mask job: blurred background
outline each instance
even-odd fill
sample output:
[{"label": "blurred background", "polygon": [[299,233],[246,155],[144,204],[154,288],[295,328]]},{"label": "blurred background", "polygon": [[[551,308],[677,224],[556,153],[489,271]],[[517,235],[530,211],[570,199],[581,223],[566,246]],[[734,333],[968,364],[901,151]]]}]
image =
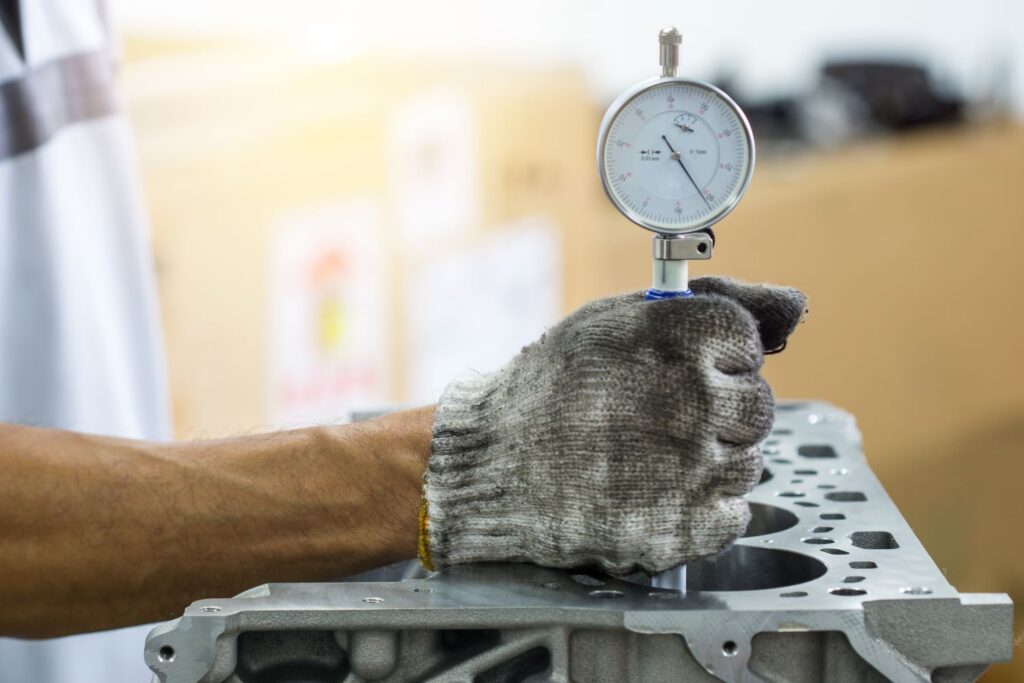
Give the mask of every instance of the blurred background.
[{"label": "blurred background", "polygon": [[[613,97],[636,81],[658,74],[656,31],[674,23],[684,32],[681,75],[711,80],[733,94],[751,117],[758,143],[758,166],[745,201],[719,227],[715,259],[693,269],[797,286],[809,293],[811,313],[785,353],[767,361],[767,374],[779,397],[830,400],[857,415],[871,464],[948,578],[960,591],[1005,592],[1024,603],[1024,559],[1018,525],[1024,518],[1024,327],[1022,311],[1024,224],[1024,5],[1018,0],[977,0],[971,3],[912,2],[683,4],[666,0],[484,3],[192,0],[121,0],[115,4],[123,38],[124,81],[151,213],[178,438],[210,437],[342,418],[351,408],[434,401],[448,379],[465,369],[492,370],[559,317],[592,298],[647,286],[650,237],[611,209],[594,172],[594,144],[600,118]],[[1017,663],[992,668],[986,680],[1024,680],[1019,619]]]}]

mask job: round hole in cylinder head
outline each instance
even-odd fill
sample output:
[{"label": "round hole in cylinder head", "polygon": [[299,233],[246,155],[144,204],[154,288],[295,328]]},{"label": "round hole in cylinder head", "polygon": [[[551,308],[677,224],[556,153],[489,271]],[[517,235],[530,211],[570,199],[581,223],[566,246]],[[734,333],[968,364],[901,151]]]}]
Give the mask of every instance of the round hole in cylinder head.
[{"label": "round hole in cylinder head", "polygon": [[796,514],[783,508],[765,504],[753,502],[749,504],[751,515],[751,519],[743,536],[746,538],[775,533],[795,526],[799,520]]},{"label": "round hole in cylinder head", "polygon": [[163,645],[159,650],[157,656],[159,661],[164,662],[170,662],[174,660],[176,654],[174,648],[168,645]]},{"label": "round hole in cylinder head", "polygon": [[687,589],[695,591],[743,591],[779,588],[801,584],[820,577],[827,572],[825,564],[819,560],[796,552],[756,546],[736,545],[716,556],[695,561],[687,564]]},{"label": "round hole in cylinder head", "polygon": [[739,651],[738,645],[732,640],[724,642],[722,647],[722,651],[725,656],[735,656]]}]

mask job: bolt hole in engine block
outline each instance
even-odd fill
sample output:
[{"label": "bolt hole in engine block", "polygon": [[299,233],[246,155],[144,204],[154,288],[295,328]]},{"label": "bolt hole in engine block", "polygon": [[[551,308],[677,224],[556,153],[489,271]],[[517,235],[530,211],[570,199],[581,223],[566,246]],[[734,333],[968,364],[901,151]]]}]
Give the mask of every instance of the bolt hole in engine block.
[{"label": "bolt hole in engine block", "polygon": [[832,459],[839,457],[833,446],[827,445],[814,444],[812,445],[802,445],[797,448],[797,454],[805,458],[816,459],[821,459],[825,458]]},{"label": "bolt hole in engine block", "polygon": [[[959,594],[932,562],[867,465],[852,416],[823,403],[780,404],[775,429],[765,447],[770,464],[748,498],[752,517],[742,538],[722,553],[687,564],[687,591],[653,587],[648,577],[615,578],[593,570],[566,572],[520,564],[461,565],[433,574],[401,567],[379,578],[361,577],[351,582],[264,585],[233,599],[206,599],[187,609],[182,619],[157,626],[147,640],[145,658],[160,683],[238,683],[372,681],[472,681],[476,683],[536,683],[553,680],[578,680],[590,683],[644,683],[656,680],[710,680],[709,670],[717,680],[971,681],[991,662],[1008,659],[1012,651],[1012,604],[1004,594]],[[927,624],[919,632],[906,624]]]},{"label": "bolt hole in engine block", "polygon": [[825,498],[830,501],[837,502],[863,502],[867,501],[867,497],[864,493],[857,491],[834,491],[825,494]]},{"label": "bolt hole in engine block", "polygon": [[850,538],[853,545],[858,548],[878,550],[884,550],[897,549],[900,547],[892,534],[886,531],[857,531],[850,534]]}]

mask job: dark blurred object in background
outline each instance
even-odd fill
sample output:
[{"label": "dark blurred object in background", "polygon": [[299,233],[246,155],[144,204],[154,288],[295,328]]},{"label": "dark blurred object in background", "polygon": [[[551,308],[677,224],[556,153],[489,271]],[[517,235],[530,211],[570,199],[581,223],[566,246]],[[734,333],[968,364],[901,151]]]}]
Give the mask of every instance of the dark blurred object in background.
[{"label": "dark blurred object in background", "polygon": [[830,146],[878,132],[900,132],[937,124],[958,123],[964,119],[965,101],[960,95],[942,91],[925,67],[909,62],[866,60],[829,61],[822,67],[817,84],[807,92],[792,96],[743,103],[759,142],[767,143],[768,150],[791,143],[807,143],[817,146]]},{"label": "dark blurred object in background", "polygon": [[964,105],[963,98],[937,90],[925,67],[908,63],[863,61],[859,62],[839,62],[827,63],[822,71],[824,78],[838,83],[859,97],[866,106],[872,122],[887,129],[900,130],[940,123],[961,121]]}]

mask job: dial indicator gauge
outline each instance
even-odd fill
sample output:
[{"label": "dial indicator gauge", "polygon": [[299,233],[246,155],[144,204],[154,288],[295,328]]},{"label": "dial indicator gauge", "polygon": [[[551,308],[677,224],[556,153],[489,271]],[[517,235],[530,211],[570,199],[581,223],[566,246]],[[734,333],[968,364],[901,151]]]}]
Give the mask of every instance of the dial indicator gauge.
[{"label": "dial indicator gauge", "polygon": [[610,199],[623,214],[642,227],[661,233],[686,233],[709,227],[731,211],[745,192],[753,172],[755,152],[751,129],[741,110],[725,93],[710,84],[679,78],[658,78],[637,85],[613,103],[603,120],[598,140],[597,159],[601,180]]}]

